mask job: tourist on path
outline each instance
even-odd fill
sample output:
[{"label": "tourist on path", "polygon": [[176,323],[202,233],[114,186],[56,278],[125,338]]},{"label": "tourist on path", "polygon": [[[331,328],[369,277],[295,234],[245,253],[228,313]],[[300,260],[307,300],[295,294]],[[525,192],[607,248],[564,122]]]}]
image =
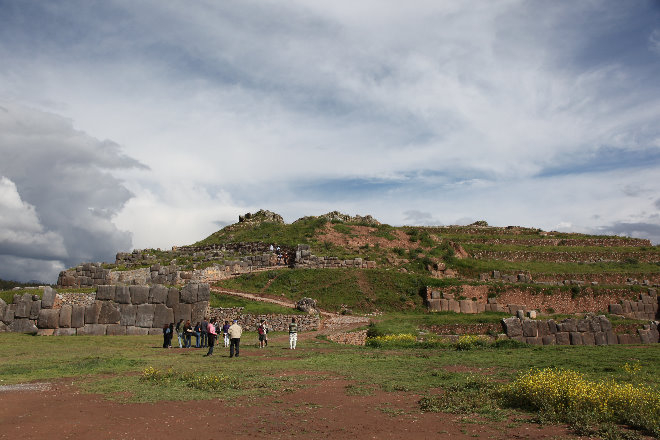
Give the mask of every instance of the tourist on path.
[{"label": "tourist on path", "polygon": [[289,325],[289,335],[290,349],[294,350],[296,349],[297,339],[297,326],[295,318],[292,318],[291,322]]},{"label": "tourist on path", "polygon": [[168,348],[169,344],[170,330],[169,325],[165,324],[163,327],[163,348]]},{"label": "tourist on path", "polygon": [[201,347],[206,347],[208,344],[208,339],[207,341],[208,333],[208,318],[204,318],[204,319],[201,324]]},{"label": "tourist on path", "polygon": [[259,340],[259,348],[263,348],[265,347],[266,335],[266,331],[265,320],[261,320],[260,324],[258,325],[257,329]]},{"label": "tourist on path", "polygon": [[230,343],[230,339],[229,335],[228,330],[230,327],[229,321],[225,320],[222,328],[222,332],[224,337],[224,348],[229,347]]},{"label": "tourist on path", "polygon": [[206,355],[204,356],[211,356],[213,353],[215,340],[217,335],[215,325],[216,318],[212,318],[208,324],[207,327],[207,340],[209,349]]},{"label": "tourist on path", "polygon": [[193,329],[191,324],[189,320],[188,320],[183,327],[184,345],[185,348],[190,348],[191,346],[191,338],[193,333]]},{"label": "tourist on path", "polygon": [[197,322],[194,329],[194,333],[196,338],[196,348],[200,348],[201,328],[201,323],[199,322]]},{"label": "tourist on path", "polygon": [[240,340],[242,333],[242,329],[240,325],[238,325],[238,321],[233,319],[233,324],[229,327],[228,331],[230,338],[230,358],[234,357],[234,354],[237,358],[239,356]]},{"label": "tourist on path", "polygon": [[176,331],[178,339],[179,347],[179,348],[183,348],[184,344],[185,345],[182,341],[184,335],[183,332],[183,319],[179,319],[181,320],[176,324]]}]

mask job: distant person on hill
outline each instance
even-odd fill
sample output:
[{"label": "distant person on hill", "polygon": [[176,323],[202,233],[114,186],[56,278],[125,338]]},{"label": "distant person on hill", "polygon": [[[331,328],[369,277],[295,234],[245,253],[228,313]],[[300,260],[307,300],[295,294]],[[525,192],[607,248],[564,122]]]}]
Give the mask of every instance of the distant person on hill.
[{"label": "distant person on hill", "polygon": [[222,328],[222,332],[224,337],[224,348],[229,347],[230,343],[230,339],[228,331],[230,327],[229,321],[225,320]]},{"label": "distant person on hill", "polygon": [[238,325],[238,321],[233,319],[233,324],[229,327],[228,331],[230,338],[230,358],[234,357],[234,354],[237,358],[239,355],[240,344],[240,340],[242,333],[242,329],[240,325]]},{"label": "distant person on hill", "polygon": [[204,356],[210,356],[213,354],[214,346],[217,334],[216,331],[215,323],[216,319],[212,318],[208,324],[207,329],[207,340],[209,349],[206,355]]},{"label": "distant person on hill", "polygon": [[182,337],[184,336],[183,331],[183,319],[180,319],[178,323],[176,325],[176,331],[178,339],[179,347],[179,348],[183,348],[184,344],[182,344]]},{"label": "distant person on hill", "polygon": [[295,318],[292,318],[291,322],[289,325],[289,333],[290,349],[294,350],[296,349],[297,339],[297,326]]}]

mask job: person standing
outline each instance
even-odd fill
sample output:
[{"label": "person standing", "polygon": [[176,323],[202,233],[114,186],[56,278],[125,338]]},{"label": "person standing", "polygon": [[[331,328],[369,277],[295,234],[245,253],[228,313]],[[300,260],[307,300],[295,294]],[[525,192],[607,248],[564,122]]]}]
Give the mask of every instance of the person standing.
[{"label": "person standing", "polygon": [[200,348],[201,328],[201,323],[199,322],[197,322],[194,328],[194,334],[196,338],[196,348]]},{"label": "person standing", "polygon": [[289,333],[290,349],[294,350],[296,349],[297,339],[297,326],[295,318],[292,318],[291,322],[289,325]]},{"label": "person standing", "polygon": [[267,347],[268,345],[268,336],[269,328],[266,320],[263,321],[264,335],[264,346]]},{"label": "person standing", "polygon": [[265,334],[265,329],[264,320],[261,320],[261,321],[257,328],[258,335],[259,341],[259,348],[264,348]]},{"label": "person standing", "polygon": [[190,348],[191,346],[191,337],[193,333],[193,329],[191,324],[190,321],[186,321],[185,325],[183,327],[184,347],[186,348]]},{"label": "person standing", "polygon": [[240,340],[242,333],[242,329],[240,325],[238,325],[238,321],[234,318],[233,323],[229,328],[228,331],[230,338],[230,358],[234,357],[234,354],[237,358],[239,356]]},{"label": "person standing", "polygon": [[169,343],[168,338],[170,330],[168,324],[165,324],[163,327],[163,348],[168,348]]},{"label": "person standing", "polygon": [[211,318],[211,319],[207,326],[207,340],[209,349],[206,355],[204,356],[211,356],[213,353],[215,340],[217,335],[215,325],[216,318]]},{"label": "person standing", "polygon": [[208,318],[204,318],[204,319],[201,324],[201,347],[207,347],[208,343]]},{"label": "person standing", "polygon": [[230,339],[228,331],[230,327],[229,322],[230,321],[225,320],[222,328],[222,332],[224,337],[224,347],[226,348],[230,346]]},{"label": "person standing", "polygon": [[183,348],[185,344],[185,340],[183,341],[184,343],[182,344],[182,340],[184,336],[183,331],[183,319],[179,319],[181,320],[176,324],[176,331],[178,339],[179,347],[179,348]]}]

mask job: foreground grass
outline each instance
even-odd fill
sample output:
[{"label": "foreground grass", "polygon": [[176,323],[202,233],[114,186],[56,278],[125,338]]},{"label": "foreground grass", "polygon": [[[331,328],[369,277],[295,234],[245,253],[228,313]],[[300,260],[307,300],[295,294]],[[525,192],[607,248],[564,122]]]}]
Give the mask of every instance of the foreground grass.
[{"label": "foreground grass", "polygon": [[[245,332],[242,341],[242,357],[229,360],[226,349],[217,346],[215,357],[203,358],[205,350],[162,349],[160,336],[88,337],[41,337],[13,334],[0,334],[0,384],[8,384],[65,378],[71,379],[85,391],[105,394],[109,398],[123,401],[150,402],[165,400],[229,399],[240,396],[249,398],[283,392],[305,386],[301,381],[336,376],[343,377],[354,382],[347,394],[368,394],[376,390],[413,392],[426,397],[420,404],[422,410],[433,407],[439,389],[448,394],[445,401],[455,403],[441,411],[477,413],[487,417],[501,417],[507,406],[496,406],[489,394],[472,401],[469,393],[485,393],[491,388],[474,383],[512,383],[529,369],[562,368],[579,372],[588,382],[605,380],[637,385],[642,384],[652,393],[660,394],[660,344],[648,346],[582,346],[515,347],[505,345],[499,348],[475,345],[458,351],[457,347],[427,349],[380,349],[334,345],[317,339],[301,340],[297,351],[288,350],[283,337],[281,342],[273,341],[279,334],[271,334],[271,343],[267,350],[257,350],[255,332]],[[463,406],[471,400],[475,408]],[[302,371],[307,374],[290,374]]]}]

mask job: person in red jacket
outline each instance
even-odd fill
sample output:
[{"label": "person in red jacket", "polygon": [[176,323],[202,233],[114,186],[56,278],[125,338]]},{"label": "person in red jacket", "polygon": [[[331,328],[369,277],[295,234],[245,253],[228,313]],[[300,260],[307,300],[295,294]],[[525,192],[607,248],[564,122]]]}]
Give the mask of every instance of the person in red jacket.
[{"label": "person in red jacket", "polygon": [[214,318],[213,317],[207,325],[207,329],[208,337],[207,335],[209,349],[206,355],[204,356],[211,356],[213,353],[214,345],[217,335],[215,325],[216,319]]}]

